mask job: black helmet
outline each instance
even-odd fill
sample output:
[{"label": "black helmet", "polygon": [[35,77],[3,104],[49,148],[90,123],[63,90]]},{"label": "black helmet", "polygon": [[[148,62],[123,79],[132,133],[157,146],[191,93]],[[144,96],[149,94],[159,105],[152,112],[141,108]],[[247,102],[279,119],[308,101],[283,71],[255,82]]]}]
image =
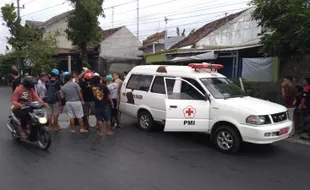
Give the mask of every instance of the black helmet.
[{"label": "black helmet", "polygon": [[37,83],[37,81],[31,76],[25,76],[22,81],[22,84],[24,87],[29,89],[34,88],[34,87]]}]

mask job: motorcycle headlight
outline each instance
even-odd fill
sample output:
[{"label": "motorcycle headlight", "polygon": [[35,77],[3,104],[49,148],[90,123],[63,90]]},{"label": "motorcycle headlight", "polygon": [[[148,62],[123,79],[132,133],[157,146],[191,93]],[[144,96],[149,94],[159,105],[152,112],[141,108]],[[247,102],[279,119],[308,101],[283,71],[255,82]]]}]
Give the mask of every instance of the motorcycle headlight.
[{"label": "motorcycle headlight", "polygon": [[271,122],[269,116],[263,116],[251,115],[247,117],[246,122],[246,123],[256,125],[270,124]]},{"label": "motorcycle headlight", "polygon": [[46,124],[47,122],[47,118],[43,117],[44,118],[38,118],[39,123],[42,124]]}]

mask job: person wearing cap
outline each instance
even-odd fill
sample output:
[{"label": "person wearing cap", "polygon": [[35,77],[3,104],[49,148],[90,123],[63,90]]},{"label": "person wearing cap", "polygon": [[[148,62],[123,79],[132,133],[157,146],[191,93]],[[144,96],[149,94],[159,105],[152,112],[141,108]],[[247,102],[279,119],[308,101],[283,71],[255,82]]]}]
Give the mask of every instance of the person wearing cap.
[{"label": "person wearing cap", "polygon": [[94,74],[91,72],[83,72],[82,78],[80,80],[79,84],[81,88],[83,97],[85,102],[84,106],[83,104],[84,114],[84,124],[87,130],[91,129],[90,128],[89,120],[89,116],[95,112],[94,103],[94,97],[92,89],[92,81]]},{"label": "person wearing cap", "polygon": [[47,93],[47,97],[45,98],[45,102],[49,104],[49,108],[47,110],[49,121],[49,129],[51,130],[55,130],[55,131],[59,130],[58,117],[61,112],[61,98],[60,93],[61,85],[59,81],[57,79],[59,75],[59,70],[57,69],[53,69],[50,73],[50,78],[46,84]]},{"label": "person wearing cap", "polygon": [[112,125],[113,127],[117,127],[119,125],[118,116],[118,111],[117,107],[118,103],[117,99],[118,91],[118,87],[117,83],[113,82],[113,78],[112,75],[107,75],[106,78],[107,86],[110,92],[110,94],[112,101],[113,105],[111,109],[111,113],[112,119],[111,117]]},{"label": "person wearing cap", "polygon": [[115,133],[112,131],[111,124],[111,109],[110,105],[113,105],[109,90],[105,84],[101,84],[100,81],[101,81],[100,77],[96,76],[93,79],[93,86],[92,88],[94,96],[95,108],[95,116],[97,120],[98,134],[96,135],[101,136],[103,136],[102,127],[103,129],[103,124],[104,120],[106,122],[107,134],[109,136],[113,135]]}]

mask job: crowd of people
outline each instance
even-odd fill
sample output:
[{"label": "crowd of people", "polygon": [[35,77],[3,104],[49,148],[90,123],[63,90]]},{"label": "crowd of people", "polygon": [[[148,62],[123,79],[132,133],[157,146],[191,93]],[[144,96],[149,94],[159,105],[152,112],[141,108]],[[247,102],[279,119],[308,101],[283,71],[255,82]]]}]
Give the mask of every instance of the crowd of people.
[{"label": "crowd of people", "polygon": [[295,135],[296,134],[300,134],[304,133],[306,134],[310,134],[310,82],[310,78],[305,78],[302,84],[299,81],[297,77],[293,77],[287,76],[288,77],[284,77],[281,87],[281,93],[284,101],[284,105],[288,108],[288,113],[289,119],[293,121],[293,130],[291,133],[291,137]]},{"label": "crowd of people", "polygon": [[21,122],[21,126],[20,135],[25,138],[29,132],[27,124],[30,110],[28,109],[21,109],[25,104],[26,99],[28,102],[37,101],[41,102],[46,106],[48,117],[48,126],[50,131],[57,131],[60,129],[58,121],[59,115],[62,113],[66,113],[70,119],[71,132],[76,134],[75,126],[78,123],[80,133],[87,133],[90,129],[90,124],[89,120],[91,115],[95,116],[97,121],[96,126],[98,130],[97,136],[103,136],[103,125],[105,121],[108,136],[113,135],[114,134],[113,129],[119,126],[119,118],[120,116],[118,108],[119,96],[122,81],[117,73],[111,74],[100,74],[83,67],[83,71],[79,74],[75,72],[71,73],[67,72],[60,72],[57,68],[48,73],[43,72],[36,76],[25,76],[21,79],[17,71],[13,69],[11,83],[13,94],[11,99],[12,107],[15,116],[19,118]]}]

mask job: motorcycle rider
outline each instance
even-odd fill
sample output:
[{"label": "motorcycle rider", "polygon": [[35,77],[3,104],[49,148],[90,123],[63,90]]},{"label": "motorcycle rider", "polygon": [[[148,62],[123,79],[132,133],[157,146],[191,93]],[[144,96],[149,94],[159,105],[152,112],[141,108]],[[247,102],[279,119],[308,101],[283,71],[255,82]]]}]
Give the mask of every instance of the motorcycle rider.
[{"label": "motorcycle rider", "polygon": [[27,101],[28,102],[30,103],[36,101],[43,103],[47,108],[47,104],[46,104],[41,100],[36,92],[35,93],[34,87],[37,83],[37,81],[31,76],[25,76],[21,84],[15,90],[11,98],[11,102],[13,106],[13,112],[15,116],[19,119],[20,119],[21,126],[20,135],[21,137],[26,138],[27,136],[27,123],[30,118],[28,113],[33,111],[32,110],[31,108],[22,109]]}]

